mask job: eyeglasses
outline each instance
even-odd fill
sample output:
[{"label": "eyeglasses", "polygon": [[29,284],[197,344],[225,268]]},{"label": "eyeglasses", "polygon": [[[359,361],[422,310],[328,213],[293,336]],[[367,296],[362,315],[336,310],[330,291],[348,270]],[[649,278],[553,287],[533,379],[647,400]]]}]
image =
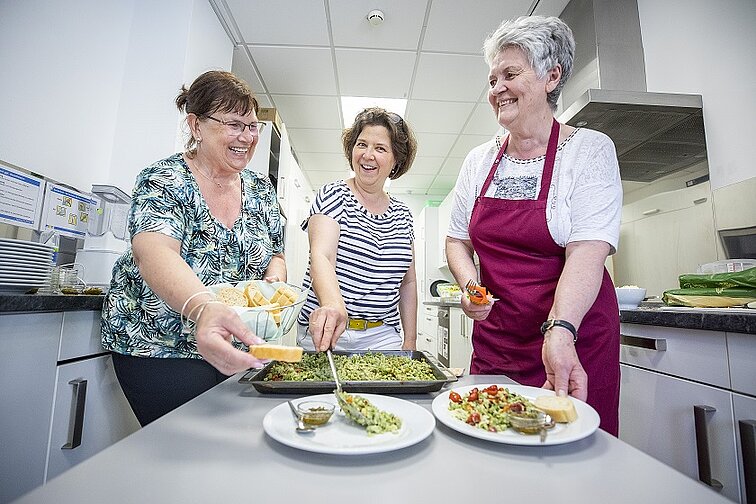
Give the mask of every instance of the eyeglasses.
[{"label": "eyeglasses", "polygon": [[225,126],[229,133],[237,136],[242,134],[246,128],[249,128],[251,133],[256,136],[259,136],[264,129],[266,123],[262,122],[253,122],[248,124],[240,121],[226,121],[215,118],[211,116],[206,116],[207,120],[208,118]]}]

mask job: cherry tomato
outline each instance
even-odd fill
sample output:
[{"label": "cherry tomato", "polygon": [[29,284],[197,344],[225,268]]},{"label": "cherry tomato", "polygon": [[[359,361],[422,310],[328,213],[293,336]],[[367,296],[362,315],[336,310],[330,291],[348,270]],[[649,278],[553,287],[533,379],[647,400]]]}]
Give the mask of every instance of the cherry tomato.
[{"label": "cherry tomato", "polygon": [[460,395],[457,392],[451,391],[449,395],[449,399],[453,402],[457,403],[461,403],[462,399]]},{"label": "cherry tomato", "polygon": [[478,388],[474,388],[469,392],[468,401],[474,402],[478,400],[479,398],[479,392]]},{"label": "cherry tomato", "polygon": [[478,412],[474,412],[469,415],[469,416],[466,422],[467,423],[471,425],[475,425],[479,423],[481,420],[480,415]]},{"label": "cherry tomato", "polygon": [[497,385],[494,384],[484,389],[485,392],[491,396],[493,396],[497,395],[499,390],[497,386]]},{"label": "cherry tomato", "polygon": [[519,403],[514,403],[510,405],[509,411],[516,413],[520,413],[524,411],[525,410],[525,406],[521,403],[517,402]]}]

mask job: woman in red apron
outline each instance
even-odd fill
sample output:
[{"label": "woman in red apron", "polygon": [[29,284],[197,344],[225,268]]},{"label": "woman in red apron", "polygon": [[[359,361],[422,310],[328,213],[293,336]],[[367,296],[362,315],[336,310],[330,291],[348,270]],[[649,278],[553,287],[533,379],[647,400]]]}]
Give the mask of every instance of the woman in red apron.
[{"label": "woman in red apron", "polygon": [[[486,43],[486,55],[490,68],[489,100],[501,125],[509,131],[498,150],[491,142],[474,150],[465,161],[458,183],[447,245],[449,268],[461,286],[479,277],[473,262],[473,250],[480,259],[480,281],[499,300],[484,306],[475,305],[463,297],[462,308],[474,320],[471,374],[505,374],[521,384],[563,391],[589,403],[600,413],[602,429],[617,436],[619,395],[619,312],[612,281],[603,265],[618,238],[621,191],[616,156],[610,140],[599,133],[560,125],[553,117],[556,100],[571,70],[574,45],[570,29],[559,19],[533,16],[502,24]],[[469,215],[467,230],[455,215]],[[541,75],[530,64],[546,69]]]}]

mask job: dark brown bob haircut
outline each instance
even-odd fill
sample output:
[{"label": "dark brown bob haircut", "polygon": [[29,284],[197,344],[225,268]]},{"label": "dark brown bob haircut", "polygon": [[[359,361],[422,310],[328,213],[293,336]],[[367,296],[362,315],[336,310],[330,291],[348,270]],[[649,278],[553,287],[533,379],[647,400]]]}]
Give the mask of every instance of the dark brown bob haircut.
[{"label": "dark brown bob haircut", "polygon": [[352,126],[344,130],[342,137],[344,153],[352,170],[351,161],[352,152],[359,136],[366,126],[382,126],[386,128],[389,134],[392,150],[396,163],[389,176],[391,180],[398,179],[409,170],[414,160],[417,149],[417,143],[414,135],[409,125],[397,114],[377,107],[363,109],[356,117]]}]

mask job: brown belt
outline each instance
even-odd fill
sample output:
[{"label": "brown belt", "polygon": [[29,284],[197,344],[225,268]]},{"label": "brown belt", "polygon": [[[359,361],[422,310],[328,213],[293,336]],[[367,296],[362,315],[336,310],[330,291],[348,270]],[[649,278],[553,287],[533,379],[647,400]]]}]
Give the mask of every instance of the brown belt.
[{"label": "brown belt", "polygon": [[362,331],[372,328],[378,327],[383,325],[383,321],[370,321],[362,319],[353,319],[349,318],[347,325],[347,329],[351,330]]}]

